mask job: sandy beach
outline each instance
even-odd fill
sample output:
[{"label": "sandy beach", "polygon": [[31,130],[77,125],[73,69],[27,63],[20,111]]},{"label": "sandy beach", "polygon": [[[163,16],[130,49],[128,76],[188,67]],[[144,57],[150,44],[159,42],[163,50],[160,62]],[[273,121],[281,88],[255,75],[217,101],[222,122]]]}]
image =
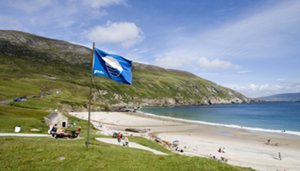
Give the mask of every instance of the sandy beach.
[{"label": "sandy beach", "polygon": [[[228,161],[229,164],[240,166],[249,167],[257,170],[268,171],[284,170],[289,171],[300,171],[300,136],[283,133],[274,133],[250,130],[241,128],[233,128],[224,126],[204,124],[186,120],[175,119],[157,116],[140,112],[134,113],[112,112],[92,112],[91,119],[95,127],[103,131],[103,133],[108,135],[116,131],[120,131],[124,132],[125,128],[134,128],[149,129],[150,131],[143,136],[154,135],[166,141],[171,142],[175,140],[179,140],[179,147],[184,150],[183,154],[206,157],[216,156],[218,158],[225,157]],[[71,115],[83,119],[87,119],[88,115],[87,112],[72,112]],[[219,153],[217,149],[225,147],[225,153]],[[270,139],[270,144],[266,143],[268,139]],[[280,152],[281,160],[279,158],[279,154]]]}]

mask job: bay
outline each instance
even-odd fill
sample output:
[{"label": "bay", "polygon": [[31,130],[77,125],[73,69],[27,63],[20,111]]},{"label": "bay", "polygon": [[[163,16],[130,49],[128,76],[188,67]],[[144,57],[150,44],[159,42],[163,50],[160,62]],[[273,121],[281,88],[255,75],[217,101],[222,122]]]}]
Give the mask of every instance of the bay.
[{"label": "bay", "polygon": [[143,112],[150,113],[161,116],[166,116],[176,118],[198,121],[228,125],[233,125],[242,127],[259,128],[271,130],[279,130],[283,132],[287,131],[291,131],[300,132],[300,103],[292,102],[271,102],[269,103],[254,103],[232,104],[203,105],[195,106],[185,106],[163,107],[146,107],[142,109]]}]

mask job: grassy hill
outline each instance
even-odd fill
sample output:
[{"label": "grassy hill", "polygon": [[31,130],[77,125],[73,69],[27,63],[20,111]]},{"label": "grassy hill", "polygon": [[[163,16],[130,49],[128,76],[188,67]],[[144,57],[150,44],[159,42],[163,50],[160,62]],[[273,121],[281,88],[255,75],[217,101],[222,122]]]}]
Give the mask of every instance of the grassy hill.
[{"label": "grassy hill", "polygon": [[[91,83],[89,79],[91,50],[85,47],[58,40],[55,40],[17,31],[12,31],[0,30],[0,101],[14,98],[19,96],[40,95],[47,95],[43,98],[37,99],[30,99],[25,102],[12,103],[12,105],[38,109],[61,108],[68,110],[85,110],[87,101],[89,88]],[[101,77],[95,77],[92,84],[93,88],[93,106],[94,110],[106,108],[107,109],[114,105],[123,105],[127,104],[136,105],[179,105],[202,104],[227,103],[237,103],[249,101],[246,97],[232,90],[226,88],[187,72],[174,70],[170,70],[154,66],[134,63],[133,68],[133,82],[132,86],[122,85]]]}]

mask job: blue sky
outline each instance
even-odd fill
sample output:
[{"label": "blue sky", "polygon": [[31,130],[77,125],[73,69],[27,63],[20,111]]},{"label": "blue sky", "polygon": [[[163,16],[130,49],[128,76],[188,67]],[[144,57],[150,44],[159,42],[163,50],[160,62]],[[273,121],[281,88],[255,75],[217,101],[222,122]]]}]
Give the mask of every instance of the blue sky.
[{"label": "blue sky", "polygon": [[167,68],[185,70],[217,83],[234,89],[250,97],[255,97],[288,92],[300,92],[300,0],[278,0],[191,0],[185,1],[179,0],[46,0],[0,0],[0,29],[10,29],[23,31],[57,39],[60,39],[90,47],[95,40],[97,47],[106,51],[116,53],[134,61],[161,66]]}]

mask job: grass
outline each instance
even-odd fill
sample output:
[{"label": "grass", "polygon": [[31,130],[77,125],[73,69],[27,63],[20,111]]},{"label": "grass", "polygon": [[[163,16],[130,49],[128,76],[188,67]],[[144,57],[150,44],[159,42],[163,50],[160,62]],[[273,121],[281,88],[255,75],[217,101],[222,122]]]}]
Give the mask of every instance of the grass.
[{"label": "grass", "polygon": [[[49,128],[45,125],[44,117],[50,114],[50,112],[45,112],[47,111],[41,110],[31,109],[13,106],[5,105],[0,105],[0,132],[10,133],[14,133],[14,128],[16,125],[20,125],[22,129],[21,128],[21,133],[33,133],[30,131],[33,127],[34,128],[41,130],[37,133],[47,133]],[[87,121],[76,118],[70,115],[66,115],[70,121],[74,123],[75,122],[77,126],[81,126],[82,130],[81,135],[84,136],[86,135],[87,125]],[[95,134],[96,130],[91,128],[92,132],[90,133]]]},{"label": "grass", "polygon": [[[181,156],[176,154],[172,154],[168,156],[158,156],[146,151],[136,149],[126,148],[119,146],[106,144],[94,141],[88,150],[84,144],[84,140],[69,140],[45,138],[31,138],[1,137],[0,140],[1,145],[0,148],[1,152],[0,159],[0,170],[62,170],[66,171],[71,170],[128,170],[175,170],[226,170],[230,171],[239,170],[249,170],[244,168],[235,167],[215,161],[203,158]],[[59,160],[59,158],[64,158],[64,160]]]},{"label": "grass", "polygon": [[135,142],[145,146],[149,147],[153,149],[155,149],[162,152],[169,154],[171,154],[171,152],[157,143],[155,143],[152,141],[150,141],[144,138],[140,137],[129,137],[130,142]]},{"label": "grass", "polygon": [[14,127],[17,125],[21,125],[23,134],[24,133],[29,133],[31,128],[35,128],[40,130],[39,133],[46,133],[48,129],[46,126],[44,120],[43,122],[43,117],[48,115],[50,113],[44,112],[46,111],[28,109],[22,108],[3,105],[0,105],[0,132],[5,132],[9,133],[14,132]]},{"label": "grass", "polygon": [[59,108],[58,104],[57,104],[54,102],[51,101],[53,100],[49,97],[46,97],[42,98],[30,98],[26,101],[20,102],[14,102],[10,103],[10,105],[18,107],[33,109],[41,109],[39,110],[48,109],[54,109]]}]

